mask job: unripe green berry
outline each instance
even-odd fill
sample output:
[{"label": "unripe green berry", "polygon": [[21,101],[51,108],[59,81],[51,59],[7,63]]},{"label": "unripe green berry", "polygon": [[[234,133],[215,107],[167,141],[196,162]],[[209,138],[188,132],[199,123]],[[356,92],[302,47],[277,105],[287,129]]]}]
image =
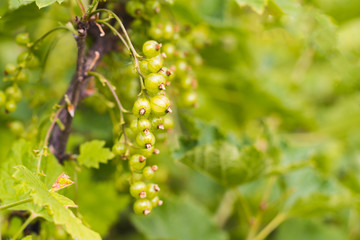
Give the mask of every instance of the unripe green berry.
[{"label": "unripe green berry", "polygon": [[20,64],[25,64],[29,59],[30,61],[31,55],[31,53],[27,51],[23,51],[25,52],[20,53],[17,58],[17,63]]},{"label": "unripe green berry", "polygon": [[15,102],[19,102],[20,101],[22,97],[22,93],[20,89],[16,86],[11,86],[7,88],[5,92],[7,96],[9,99],[13,99]]},{"label": "unripe green berry", "polygon": [[153,129],[158,130],[163,130],[165,129],[164,125],[164,121],[163,117],[153,117],[153,119],[151,121],[151,125]]},{"label": "unripe green berry", "polygon": [[141,170],[145,167],[146,163],[146,158],[144,156],[137,154],[133,155],[132,155],[129,161],[129,165],[131,169],[137,171]]},{"label": "unripe green berry", "polygon": [[182,92],[182,94],[180,98],[180,105],[184,107],[194,107],[196,105],[197,101],[197,93],[194,91],[189,91],[187,92]]},{"label": "unripe green berry", "polygon": [[169,69],[165,67],[162,67],[159,71],[158,73],[165,77],[166,81],[172,81],[174,77],[174,76],[173,72]]},{"label": "unripe green berry", "polygon": [[143,45],[143,51],[144,55],[148,58],[152,58],[158,55],[159,55],[161,46],[162,45],[153,40],[148,40],[150,41],[146,41]]},{"label": "unripe green berry", "polygon": [[160,197],[156,196],[150,200],[154,209],[156,207],[159,206],[160,206],[164,203],[158,198]]},{"label": "unripe green berry", "polygon": [[152,58],[148,59],[148,67],[149,71],[153,73],[157,73],[163,66],[163,59],[161,55],[161,54],[158,55]]},{"label": "unripe green berry", "polygon": [[151,26],[148,33],[150,37],[152,37],[154,39],[161,39],[163,36],[163,31],[160,27],[156,26]]},{"label": "unripe green berry", "polygon": [[8,113],[12,113],[12,112],[16,111],[17,106],[15,101],[11,99],[7,101],[5,105],[5,108]]},{"label": "unripe green berry", "polygon": [[147,184],[146,189],[146,194],[147,198],[151,199],[158,195],[158,193],[160,190],[159,186],[156,184],[154,184],[150,183],[152,184]]},{"label": "unripe green berry", "polygon": [[152,204],[149,200],[145,199],[139,199],[137,200],[136,200],[133,206],[134,212],[138,215],[147,215],[151,212],[152,208]]},{"label": "unripe green berry", "polygon": [[145,79],[145,87],[147,91],[154,94],[158,93],[163,90],[165,90],[166,79],[160,74],[154,73],[150,73]]},{"label": "unripe green berry", "polygon": [[120,142],[121,141],[117,141],[113,146],[112,151],[115,155],[119,155],[120,156],[125,154],[126,152],[126,146],[125,144]]},{"label": "unripe green berry", "polygon": [[143,97],[142,98],[138,98],[135,102],[133,108],[133,114],[138,117],[145,117],[149,116],[150,112],[151,112],[151,108],[149,100]]},{"label": "unripe green berry", "polygon": [[176,63],[176,72],[177,76],[184,75],[187,73],[189,68],[186,62],[187,61],[182,60],[178,60]]},{"label": "unripe green berry", "polygon": [[138,131],[143,131],[147,129],[150,129],[151,128],[151,124],[149,120],[147,119],[142,118],[138,120],[137,127]]},{"label": "unripe green berry", "polygon": [[130,122],[130,126],[129,126],[131,130],[135,133],[139,132],[138,131],[138,119],[135,119]]},{"label": "unripe green berry", "polygon": [[151,148],[144,148],[138,149],[138,151],[137,152],[142,155],[148,158],[152,156],[153,155],[155,150],[154,146],[149,147]]},{"label": "unripe green berry", "polygon": [[184,89],[188,89],[192,88],[193,82],[193,78],[191,76],[187,75],[185,76],[183,76],[180,80],[179,82],[181,87]]},{"label": "unripe green berry", "polygon": [[19,121],[14,121],[9,124],[10,130],[13,134],[17,136],[21,136],[24,131],[24,127],[22,123]]},{"label": "unripe green berry", "polygon": [[142,148],[151,148],[155,143],[155,136],[150,132],[144,133],[146,132],[141,132],[137,135],[136,140],[137,145],[141,147]]},{"label": "unripe green berry", "polygon": [[154,0],[148,0],[145,4],[145,9],[149,15],[159,14],[160,12],[160,3],[158,1]]},{"label": "unripe green berry", "polygon": [[19,81],[24,81],[28,80],[28,73],[26,71],[22,70],[16,75],[16,80]]},{"label": "unripe green berry", "polygon": [[151,101],[151,106],[152,112],[154,116],[162,116],[166,114],[167,113],[172,111],[170,107],[170,102],[168,98],[166,96],[162,95],[157,95],[153,97],[152,96],[150,103]]},{"label": "unripe green berry", "polygon": [[164,127],[166,130],[171,129],[175,128],[174,127],[174,120],[172,116],[168,115],[167,114],[164,118]]},{"label": "unripe green berry", "polygon": [[[145,198],[146,196],[147,185],[143,182],[142,182],[138,181],[140,182],[136,182],[132,184],[131,183],[130,190],[130,194],[135,198]],[[144,193],[145,191],[145,195]]]},{"label": "unripe green berry", "polygon": [[155,165],[151,166],[146,166],[143,170],[143,175],[145,179],[152,179],[155,175],[155,171],[157,170],[157,166]]},{"label": "unripe green berry", "polygon": [[172,24],[168,22],[169,23],[166,23],[163,29],[163,38],[167,40],[168,40],[172,38],[174,34],[174,28]]},{"label": "unripe green berry", "polygon": [[128,1],[126,4],[126,12],[133,17],[140,17],[141,15],[144,11],[144,5],[142,3],[135,1]]},{"label": "unripe green berry", "polygon": [[5,75],[11,75],[15,73],[17,69],[17,67],[13,64],[7,64],[4,71]]},{"label": "unripe green berry", "polygon": [[6,102],[6,96],[4,92],[2,91],[0,91],[0,108],[4,106]]},{"label": "unripe green berry", "polygon": [[169,59],[173,59],[176,53],[176,48],[173,44],[169,43],[165,43],[162,49],[162,50],[166,55]]},{"label": "unripe green berry", "polygon": [[30,39],[28,33],[21,33],[17,35],[15,40],[17,44],[18,44],[22,46],[26,46],[30,41]]},{"label": "unripe green berry", "polygon": [[145,76],[149,74],[150,74],[150,72],[148,68],[148,61],[146,60],[141,60],[139,64],[140,72]]}]

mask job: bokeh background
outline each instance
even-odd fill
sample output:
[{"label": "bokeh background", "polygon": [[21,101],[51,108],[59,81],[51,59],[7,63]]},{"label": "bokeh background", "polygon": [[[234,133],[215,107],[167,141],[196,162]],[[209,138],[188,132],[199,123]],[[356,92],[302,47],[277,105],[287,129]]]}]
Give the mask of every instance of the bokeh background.
[{"label": "bokeh background", "polygon": [[[177,46],[187,49],[187,41],[195,47],[190,61],[198,81],[198,106],[191,111],[175,107],[176,128],[160,146],[161,153],[155,160],[161,168],[157,177],[166,204],[145,218],[133,215],[124,174],[115,175],[117,160],[101,165],[99,170],[83,169],[78,181],[78,205],[84,221],[106,239],[177,239],[182,240],[251,239],[252,231],[258,232],[276,219],[277,224],[266,239],[325,239],[329,240],[360,239],[360,207],[359,203],[360,183],[360,98],[360,0],[176,0],[162,9],[160,20],[170,21],[189,33],[178,40]],[[76,44],[70,32],[59,32],[47,39],[37,51],[41,66],[28,71],[29,80],[21,85],[24,95],[16,111],[10,114],[0,113],[0,159],[5,159],[13,143],[19,138],[38,139],[46,132],[46,122],[54,104],[60,100],[70,82],[76,63]],[[36,39],[52,28],[65,23],[80,13],[75,1],[68,0],[40,10],[34,3],[14,9],[15,0],[9,2],[1,0],[0,5],[0,72],[9,63],[16,63],[17,56],[24,50],[13,41],[17,33],[29,32],[31,39]],[[91,139],[104,139],[110,147],[113,140],[112,112],[112,97],[99,85],[99,93],[85,100],[77,111],[68,150],[77,153],[80,144]],[[130,57],[119,49],[105,57],[99,69],[117,88],[117,92],[126,107],[130,109],[138,91],[138,85]],[[128,24],[129,34],[138,50],[147,37],[130,19]],[[21,121],[25,131],[19,134],[10,127],[13,121]],[[62,230],[49,223],[41,222],[43,227],[60,234]],[[10,225],[15,229],[22,222],[14,217]],[[247,152],[250,147],[256,148],[264,157]],[[225,166],[230,176],[215,170]],[[109,5],[123,4],[127,1],[108,1]],[[1,80],[0,88],[5,88],[9,83]],[[239,156],[243,156],[237,165],[231,165]],[[73,190],[65,190],[68,196],[74,196]],[[62,239],[54,233],[51,239]],[[3,231],[12,233],[10,226]]]}]

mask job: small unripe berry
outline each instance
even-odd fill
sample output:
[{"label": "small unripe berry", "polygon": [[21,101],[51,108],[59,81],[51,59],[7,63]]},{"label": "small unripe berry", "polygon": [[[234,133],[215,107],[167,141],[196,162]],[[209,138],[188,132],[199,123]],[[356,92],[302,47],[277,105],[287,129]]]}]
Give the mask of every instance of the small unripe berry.
[{"label": "small unripe berry", "polygon": [[15,73],[17,68],[14,64],[7,64],[4,71],[5,75],[11,75]]},{"label": "small unripe berry", "polygon": [[140,72],[145,76],[149,74],[150,74],[150,72],[148,68],[148,61],[146,60],[141,60],[139,64]]},{"label": "small unripe berry", "polygon": [[141,132],[137,135],[136,140],[136,142],[138,146],[147,148],[151,148],[155,143],[155,136],[150,132],[147,133]]},{"label": "small unripe berry", "polygon": [[149,200],[145,199],[139,199],[137,200],[136,200],[133,207],[134,211],[137,215],[147,215],[151,212],[152,208],[152,204]]},{"label": "small unripe berry", "polygon": [[174,128],[174,120],[172,116],[166,115],[164,118],[164,127],[166,130]]},{"label": "small unripe berry", "polygon": [[125,144],[120,142],[121,141],[117,141],[113,146],[112,151],[115,155],[124,155],[126,152],[126,146]]},{"label": "small unripe berry", "polygon": [[138,120],[137,125],[137,130],[139,131],[143,131],[147,129],[150,129],[151,125],[150,121],[147,119],[142,118]]},{"label": "small unripe berry", "polygon": [[10,99],[10,100],[7,101],[5,105],[5,109],[8,113],[12,113],[12,112],[16,111],[17,106],[15,101]]},{"label": "small unripe berry", "polygon": [[6,94],[8,99],[12,99],[16,102],[19,102],[20,101],[22,97],[22,93],[20,89],[16,86],[11,86],[6,89],[5,94]]},{"label": "small unripe berry", "polygon": [[143,52],[147,58],[152,58],[156,56],[160,53],[161,44],[158,43],[158,42],[151,40],[147,41],[143,44]]},{"label": "small unripe berry", "polygon": [[153,167],[147,166],[143,169],[143,175],[145,179],[152,179],[155,175],[155,171],[151,168]]},{"label": "small unripe berry", "polygon": [[143,169],[145,167],[146,163],[146,159],[145,157],[141,155],[135,154],[136,155],[132,155],[129,161],[129,165],[131,169],[136,170],[138,171]]},{"label": "small unripe berry", "polygon": [[138,117],[145,117],[149,116],[150,112],[151,112],[151,108],[149,100],[146,100],[148,99],[141,97],[143,98],[138,98],[135,102],[133,108],[133,114]]},{"label": "small unripe berry", "polygon": [[141,194],[142,192],[146,192],[147,188],[147,185],[143,182],[137,182],[133,183],[130,187],[130,194],[135,198],[140,198],[140,193],[142,196],[145,194]]},{"label": "small unripe berry", "polygon": [[170,103],[169,99],[166,96],[162,95],[157,95],[153,97],[152,96],[150,103],[151,101],[151,106],[152,112],[154,115],[155,116],[162,116],[169,112],[171,112]]},{"label": "small unripe berry", "polygon": [[152,184],[147,184],[146,190],[147,196],[147,198],[151,199],[158,195],[158,193],[160,190],[159,186],[156,184],[154,184],[150,183]]},{"label": "small unripe berry", "polygon": [[148,92],[154,94],[159,93],[161,90],[165,90],[165,86],[166,80],[163,75],[155,73],[150,73],[145,79],[145,87]]},{"label": "small unripe berry", "polygon": [[18,44],[22,46],[26,46],[30,41],[30,39],[28,33],[21,33],[17,35],[15,40],[17,44]]},{"label": "small unripe berry", "polygon": [[148,59],[148,67],[149,71],[153,73],[157,73],[163,66],[163,59],[161,55],[161,54],[158,55],[152,58]]},{"label": "small unripe berry", "polygon": [[151,125],[153,129],[159,130],[163,130],[164,128],[164,118],[162,117],[154,117],[151,121]]},{"label": "small unripe berry", "polygon": [[4,106],[6,102],[6,96],[4,92],[2,91],[0,91],[0,108]]}]

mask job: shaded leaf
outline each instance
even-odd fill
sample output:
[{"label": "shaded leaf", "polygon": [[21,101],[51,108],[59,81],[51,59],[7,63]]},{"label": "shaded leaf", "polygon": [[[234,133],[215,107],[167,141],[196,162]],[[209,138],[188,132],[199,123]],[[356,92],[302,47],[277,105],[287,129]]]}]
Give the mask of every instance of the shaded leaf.
[{"label": "shaded leaf", "polygon": [[262,175],[266,169],[267,165],[265,158],[262,153],[258,151],[255,147],[250,146],[244,147],[240,150],[235,146],[226,142],[216,142],[216,143],[199,146],[185,153],[179,160],[189,166],[199,170],[209,175],[222,184],[229,186],[237,185],[254,180]]}]

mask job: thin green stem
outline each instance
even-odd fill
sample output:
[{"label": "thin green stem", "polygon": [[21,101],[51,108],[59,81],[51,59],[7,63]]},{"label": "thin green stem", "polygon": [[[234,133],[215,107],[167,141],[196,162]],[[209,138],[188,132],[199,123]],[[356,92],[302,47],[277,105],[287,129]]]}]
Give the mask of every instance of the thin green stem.
[{"label": "thin green stem", "polygon": [[63,107],[59,108],[55,115],[53,120],[52,121],[50,126],[46,134],[44,142],[42,149],[41,149],[39,154],[40,154],[38,161],[37,168],[37,174],[40,174],[41,164],[42,160],[42,156],[44,155],[45,148],[47,147],[50,136],[51,133],[54,127],[58,117],[62,109],[62,108]]},{"label": "thin green stem", "polygon": [[14,235],[12,239],[12,240],[16,240],[21,234],[26,227],[35,219],[39,216],[33,213],[31,213],[31,214],[28,218],[23,224],[20,228]]},{"label": "thin green stem", "polygon": [[120,39],[128,50],[131,52],[129,46],[123,37],[115,28],[105,21],[99,20],[96,22],[102,23],[112,30],[113,33],[120,38]]},{"label": "thin green stem", "polygon": [[3,210],[16,206],[26,203],[34,201],[33,200],[32,196],[31,198],[27,198],[19,201],[7,204],[0,206],[0,211]]},{"label": "thin green stem", "polygon": [[30,49],[32,49],[39,43],[48,36],[52,33],[58,30],[69,30],[69,28],[65,26],[58,26],[60,27],[56,27],[49,31],[43,35],[38,39],[34,42],[32,44],[30,47]]},{"label": "thin green stem", "polygon": [[286,213],[282,212],[273,218],[273,219],[268,225],[261,230],[257,236],[255,236],[254,240],[262,240],[264,239],[274,230],[289,217],[288,216]]},{"label": "thin green stem", "polygon": [[231,189],[231,190],[226,191],[213,218],[218,225],[220,227],[224,226],[224,225],[228,219],[230,217],[234,207],[234,204],[236,200],[236,196],[235,192]]},{"label": "thin green stem", "polygon": [[102,75],[98,73],[94,72],[90,72],[87,74],[94,76],[106,84],[114,97],[118,106],[120,113],[120,123],[121,125],[125,124],[123,113],[128,113],[128,111],[124,109],[114,89],[108,80]]},{"label": "thin green stem", "polygon": [[106,12],[109,15],[113,16],[119,24],[124,34],[126,39],[132,55],[134,59],[135,63],[135,67],[140,76],[141,93],[143,92],[145,88],[144,83],[143,81],[144,77],[140,70],[138,57],[140,57],[140,56],[136,51],[133,45],[127,32],[125,27],[120,19],[115,13],[110,10],[106,9],[99,9],[92,12],[91,15],[102,12]]}]

